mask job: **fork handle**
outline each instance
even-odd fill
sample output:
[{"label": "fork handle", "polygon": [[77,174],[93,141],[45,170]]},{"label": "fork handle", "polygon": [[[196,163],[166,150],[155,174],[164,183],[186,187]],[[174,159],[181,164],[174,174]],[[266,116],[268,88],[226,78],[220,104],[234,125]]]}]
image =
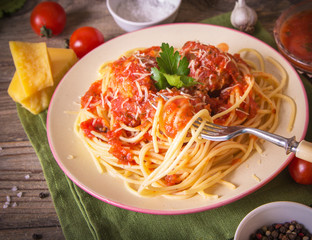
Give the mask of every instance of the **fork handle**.
[{"label": "fork handle", "polygon": [[312,143],[304,140],[302,140],[297,147],[296,151],[295,156],[299,158],[307,161],[312,163]]},{"label": "fork handle", "polygon": [[312,143],[307,141],[303,140],[300,142],[295,141],[295,137],[287,138],[272,133],[266,132],[262,130],[253,128],[243,128],[242,127],[241,132],[249,133],[266,140],[277,145],[285,148],[287,154],[291,152],[294,152],[296,157],[300,158],[309,162],[312,162]]}]

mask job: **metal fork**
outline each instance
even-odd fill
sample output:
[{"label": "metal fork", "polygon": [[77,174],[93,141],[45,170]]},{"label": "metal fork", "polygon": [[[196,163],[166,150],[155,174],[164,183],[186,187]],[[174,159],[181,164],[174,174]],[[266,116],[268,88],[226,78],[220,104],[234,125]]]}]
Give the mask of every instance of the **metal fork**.
[{"label": "metal fork", "polygon": [[[265,140],[270,142],[278,146],[283,147],[286,151],[286,155],[293,151],[297,157],[303,159],[307,161],[312,162],[312,143],[307,141],[303,140],[299,142],[296,141],[294,136],[290,138],[287,138],[279,135],[264,131],[259,129],[241,126],[224,126],[215,124],[210,122],[206,122],[204,127],[201,132],[201,137],[208,140],[217,141],[224,141],[229,140],[239,135],[244,134],[251,134]],[[198,128],[202,121],[199,117],[192,125]]]},{"label": "metal fork", "polygon": [[[293,152],[296,157],[303,159],[307,161],[312,162],[312,143],[304,140],[298,142],[295,140],[295,136],[288,138],[275,134],[269,132],[254,128],[242,126],[224,126],[215,124],[210,122],[206,122],[204,127],[201,132],[201,137],[208,140],[217,141],[224,141],[229,140],[239,135],[244,134],[251,134],[259,138],[263,139],[283,148],[286,150],[286,154]],[[198,128],[202,122],[202,118],[198,118],[193,124],[194,127]],[[159,95],[166,100],[170,100],[165,95],[161,94]]]}]

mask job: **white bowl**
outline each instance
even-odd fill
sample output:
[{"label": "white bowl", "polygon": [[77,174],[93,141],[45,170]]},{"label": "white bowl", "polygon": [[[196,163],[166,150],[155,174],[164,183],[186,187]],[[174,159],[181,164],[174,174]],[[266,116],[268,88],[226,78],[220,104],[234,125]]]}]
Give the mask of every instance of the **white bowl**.
[{"label": "white bowl", "polygon": [[289,222],[294,220],[301,224],[312,234],[312,208],[302,204],[294,202],[283,201],[279,201],[262,205],[255,209],[245,216],[243,220],[240,223],[236,231],[235,235],[234,240],[249,240],[250,235],[254,233],[263,226],[267,226],[271,225],[275,223],[282,223]]},{"label": "white bowl", "polygon": [[[181,2],[181,0],[155,0],[151,1],[147,0],[106,0],[107,6],[110,13],[113,17],[116,23],[125,31],[129,32],[137,30],[159,24],[170,23],[174,21],[177,15]],[[157,6],[155,5],[157,2]]]}]

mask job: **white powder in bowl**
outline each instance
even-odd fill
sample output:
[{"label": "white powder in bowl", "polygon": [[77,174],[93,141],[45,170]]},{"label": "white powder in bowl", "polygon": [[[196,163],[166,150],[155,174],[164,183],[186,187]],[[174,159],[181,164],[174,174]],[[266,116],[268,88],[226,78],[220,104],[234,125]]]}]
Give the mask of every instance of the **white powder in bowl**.
[{"label": "white powder in bowl", "polygon": [[178,4],[178,0],[125,0],[120,2],[120,3],[117,7],[116,12],[119,16],[129,21],[140,22],[148,22],[160,20],[164,18],[172,13]]}]

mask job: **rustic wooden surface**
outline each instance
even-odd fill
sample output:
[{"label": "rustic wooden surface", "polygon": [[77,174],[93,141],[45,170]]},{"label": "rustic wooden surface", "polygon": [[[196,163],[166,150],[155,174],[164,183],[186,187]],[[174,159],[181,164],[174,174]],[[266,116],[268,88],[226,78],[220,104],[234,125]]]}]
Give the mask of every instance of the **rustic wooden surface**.
[{"label": "rustic wooden surface", "polygon": [[[8,43],[12,40],[35,42],[46,41],[49,47],[64,47],[64,39],[69,38],[71,34],[76,28],[87,25],[96,27],[104,34],[106,41],[124,33],[116,24],[106,8],[106,2],[99,0],[62,0],[58,1],[64,8],[67,14],[67,24],[63,34],[49,39],[43,39],[33,33],[29,22],[31,11],[39,1],[26,1],[22,9],[11,15],[0,19],[0,121],[1,125],[0,132],[0,239],[64,239],[51,197],[40,198],[39,193],[49,193],[39,161],[24,131],[18,118],[15,104],[7,94],[9,84],[15,70]],[[196,22],[232,10],[234,5],[234,0],[183,0],[176,22]],[[297,1],[291,0],[272,1],[268,0],[247,0],[248,4],[256,10],[259,20],[268,31],[272,32],[275,21],[282,11]],[[8,195],[11,199],[11,204],[8,208],[4,208]],[[22,197],[17,196],[18,192],[22,192]],[[15,185],[16,191],[11,190]]]}]

